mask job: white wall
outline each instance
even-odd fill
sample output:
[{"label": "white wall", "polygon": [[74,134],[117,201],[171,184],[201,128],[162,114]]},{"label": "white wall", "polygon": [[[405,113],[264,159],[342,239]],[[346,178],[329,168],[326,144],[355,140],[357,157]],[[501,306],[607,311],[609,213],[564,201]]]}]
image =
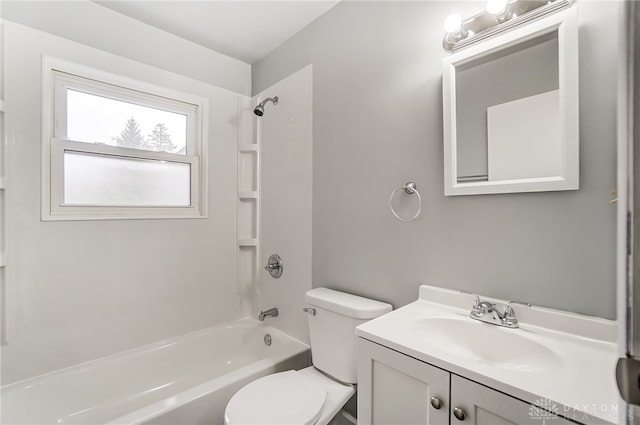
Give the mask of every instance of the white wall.
[{"label": "white wall", "polygon": [[[2,378],[5,383],[239,317],[248,309],[236,292],[236,201],[237,115],[239,102],[247,99],[233,92],[10,22],[4,22],[7,150],[8,160],[7,221],[7,277],[5,322],[8,344],[2,348]],[[210,103],[209,134],[208,219],[90,221],[80,222],[40,222],[41,126],[41,60],[43,53],[157,85],[193,93],[208,98]],[[166,57],[173,57],[175,46],[167,46]],[[163,63],[172,63],[174,59],[164,59]]]},{"label": "white wall", "polygon": [[51,0],[45,1],[3,0],[1,12],[3,18],[131,59],[197,79],[201,81],[245,95],[251,95],[250,65],[146,24],[126,16],[88,0]]},{"label": "white wall", "polygon": [[[258,121],[257,128],[262,157],[261,188],[260,265],[258,279],[258,300],[260,310],[277,307],[279,311],[279,317],[266,320],[295,338],[308,343],[307,316],[302,311],[306,291],[311,289],[312,175],[312,66],[307,66],[271,86],[259,94],[260,99],[279,96],[279,105],[266,104],[264,114]],[[269,256],[274,253],[280,254],[284,264],[284,272],[280,278],[274,280],[264,268]]]}]

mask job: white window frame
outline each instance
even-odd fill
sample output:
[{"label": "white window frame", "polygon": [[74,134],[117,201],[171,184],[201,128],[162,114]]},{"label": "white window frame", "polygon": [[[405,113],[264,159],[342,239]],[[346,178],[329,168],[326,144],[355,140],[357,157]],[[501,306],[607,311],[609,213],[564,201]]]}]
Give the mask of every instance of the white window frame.
[{"label": "white window frame", "polygon": [[[149,219],[158,218],[206,218],[206,154],[208,127],[208,99],[191,94],[154,85],[48,56],[43,56],[43,121],[42,158],[42,221],[73,220]],[[70,152],[118,158],[173,162],[190,165],[190,206],[128,206],[76,205],[64,203],[64,152]],[[186,153],[182,154],[158,152],[69,140],[67,136],[66,98],[67,88],[78,91],[182,114],[187,116]]]}]

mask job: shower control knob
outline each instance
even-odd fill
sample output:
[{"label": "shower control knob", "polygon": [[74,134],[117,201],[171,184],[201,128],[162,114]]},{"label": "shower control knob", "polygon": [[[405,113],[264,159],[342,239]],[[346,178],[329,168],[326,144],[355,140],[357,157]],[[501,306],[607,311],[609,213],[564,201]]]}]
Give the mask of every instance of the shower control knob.
[{"label": "shower control knob", "polygon": [[466,414],[464,410],[458,407],[455,407],[453,411],[454,415],[459,421],[463,421],[466,417]]},{"label": "shower control knob", "polygon": [[430,401],[433,408],[437,410],[441,409],[442,405],[442,401],[438,398],[436,397],[432,397]]},{"label": "shower control knob", "polygon": [[283,262],[279,255],[273,254],[269,257],[267,265],[263,268],[268,271],[273,278],[278,278],[282,275],[283,269]]}]

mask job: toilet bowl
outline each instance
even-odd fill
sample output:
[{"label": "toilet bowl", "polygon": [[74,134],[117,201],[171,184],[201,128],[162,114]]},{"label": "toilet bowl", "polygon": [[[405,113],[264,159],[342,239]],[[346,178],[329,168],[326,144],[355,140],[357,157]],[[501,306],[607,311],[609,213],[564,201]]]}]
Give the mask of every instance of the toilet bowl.
[{"label": "toilet bowl", "polygon": [[327,425],[355,393],[356,376],[355,349],[355,327],[362,323],[392,310],[391,305],[373,300],[324,288],[316,288],[307,292],[305,299],[307,307],[312,355],[314,365],[301,370],[293,370],[272,374],[258,379],[241,388],[230,400],[225,411],[225,425]]}]

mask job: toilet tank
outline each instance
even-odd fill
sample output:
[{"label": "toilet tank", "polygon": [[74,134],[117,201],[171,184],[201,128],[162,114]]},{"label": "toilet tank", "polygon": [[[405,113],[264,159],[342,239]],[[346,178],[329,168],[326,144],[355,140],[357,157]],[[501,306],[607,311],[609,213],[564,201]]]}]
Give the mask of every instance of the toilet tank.
[{"label": "toilet tank", "polygon": [[386,303],[325,288],[314,288],[306,293],[305,300],[309,307],[315,309],[315,315],[308,314],[312,360],[315,367],[332,377],[344,383],[357,383],[357,374],[355,353],[356,339],[355,330],[357,326],[392,310],[392,306]]}]

